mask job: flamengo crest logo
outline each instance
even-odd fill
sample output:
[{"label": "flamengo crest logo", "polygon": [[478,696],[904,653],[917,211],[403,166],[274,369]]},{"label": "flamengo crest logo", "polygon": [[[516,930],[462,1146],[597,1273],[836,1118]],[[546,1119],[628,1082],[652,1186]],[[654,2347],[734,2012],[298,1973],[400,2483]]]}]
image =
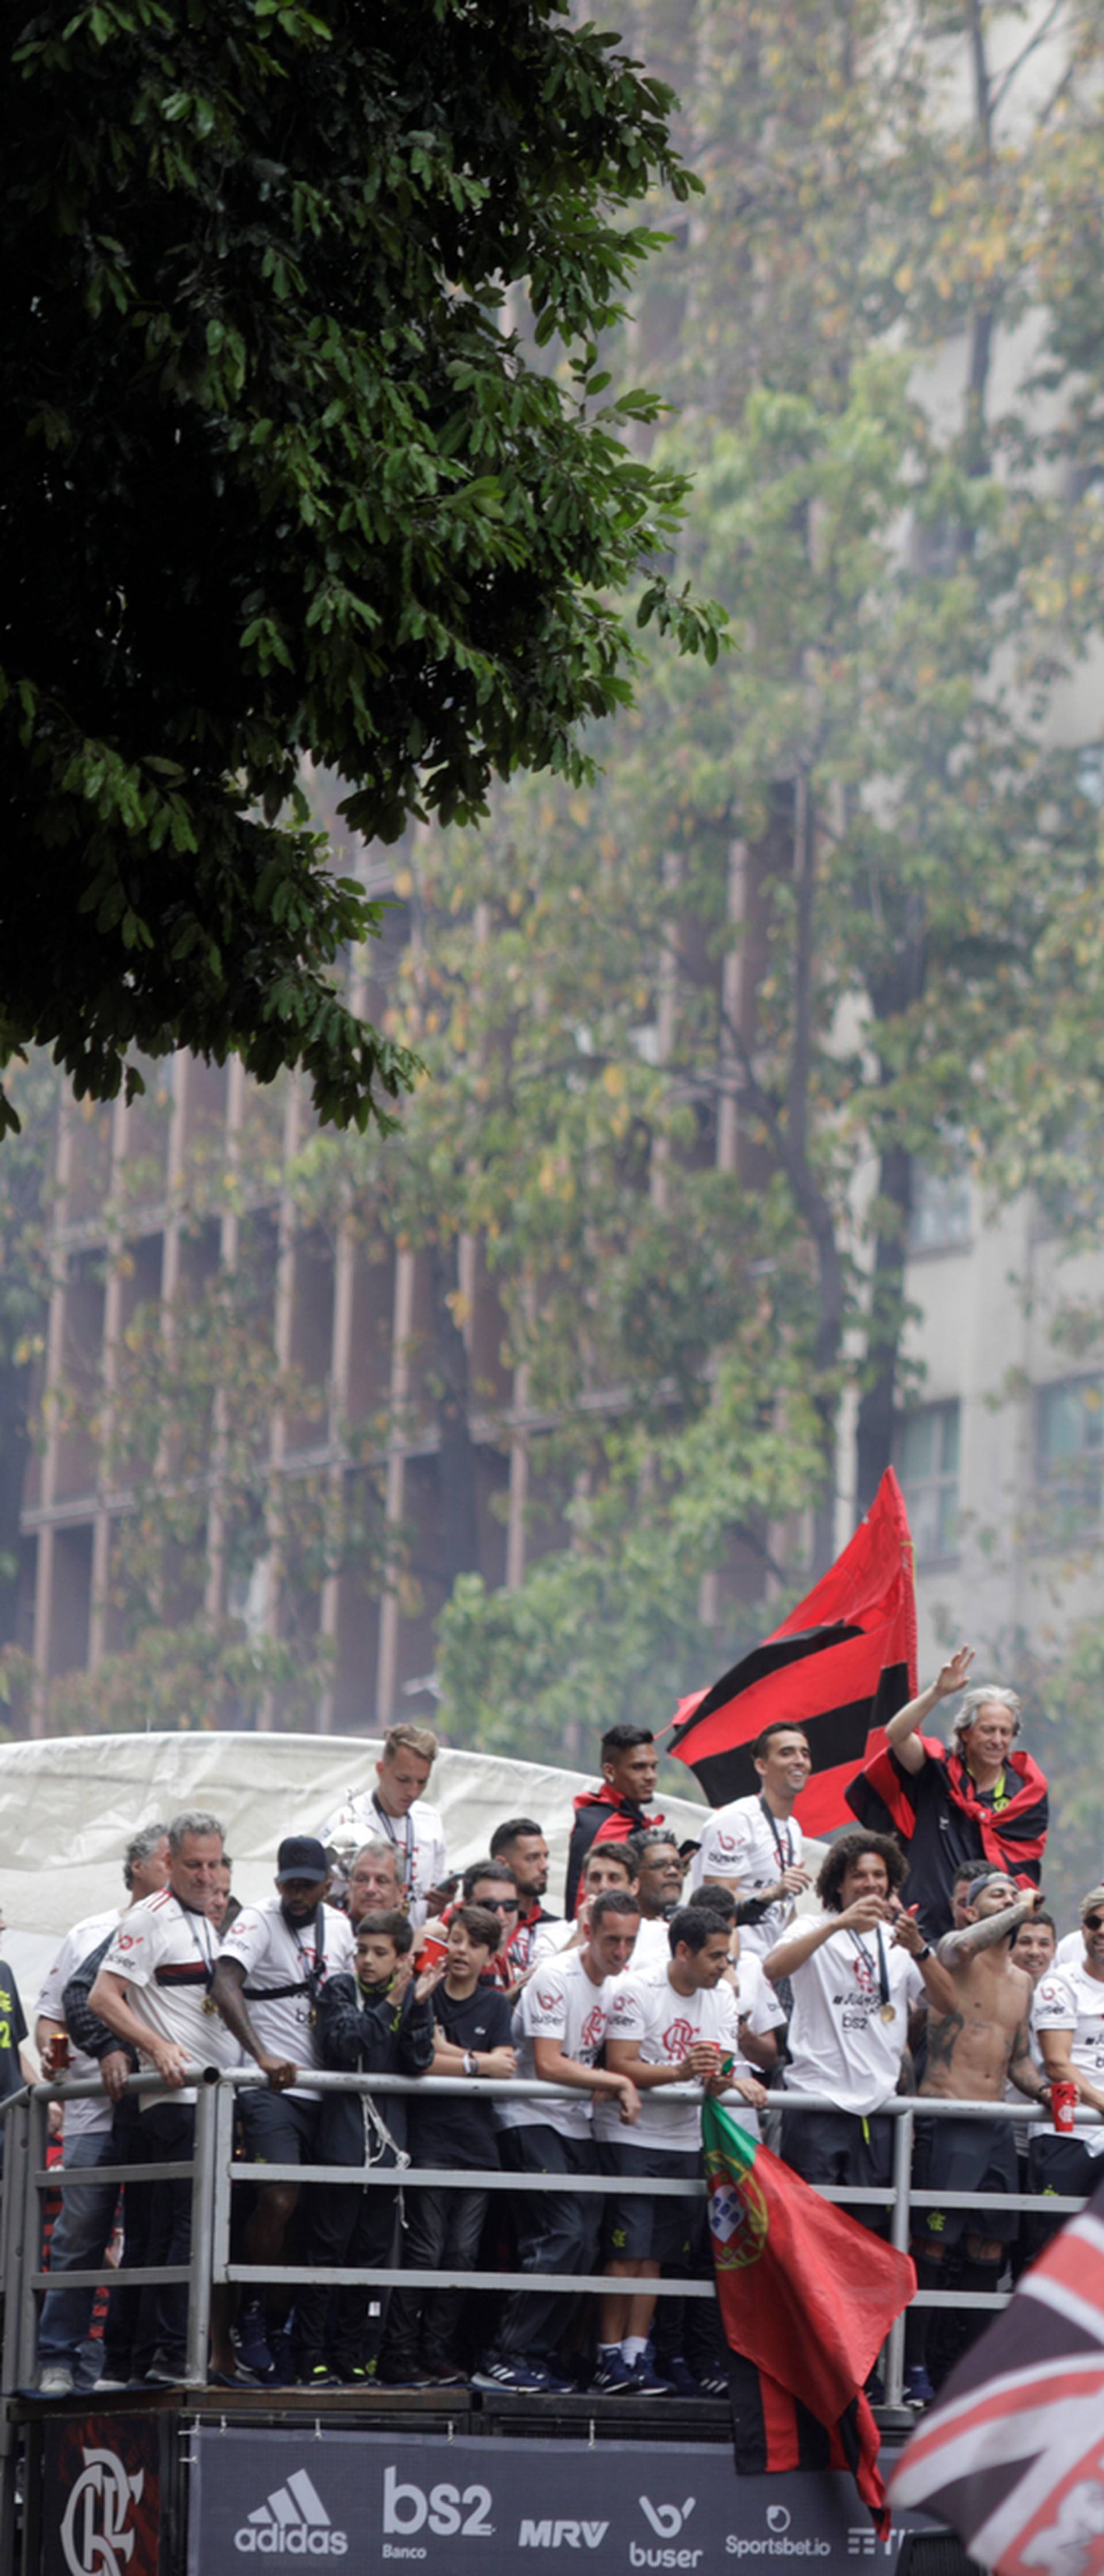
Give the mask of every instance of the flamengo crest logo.
[{"label": "flamengo crest logo", "polygon": [[693,2025],[685,2018],[677,2018],[662,2034],[664,2046],[672,2059],[679,2057],[692,2045],[697,2035]]},{"label": "flamengo crest logo", "polygon": [[126,2528],[131,2505],[140,2502],[144,2484],[144,2470],[129,2477],[118,2455],[111,2450],[84,2448],[84,2469],[73,2485],[59,2533],[65,2561],[72,2576],[122,2576],[134,2551],[136,2532]]},{"label": "flamengo crest logo", "polygon": [[348,2534],[333,2527],[328,2514],[307,2472],[298,2469],[257,2508],[235,2534],[234,2549],[243,2554],[262,2554],[268,2556],[344,2556],[348,2549]]}]

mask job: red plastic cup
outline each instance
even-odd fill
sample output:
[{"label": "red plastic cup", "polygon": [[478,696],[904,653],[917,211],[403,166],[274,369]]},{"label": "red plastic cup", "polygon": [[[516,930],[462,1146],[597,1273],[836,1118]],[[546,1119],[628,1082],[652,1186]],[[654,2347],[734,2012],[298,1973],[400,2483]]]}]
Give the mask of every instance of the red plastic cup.
[{"label": "red plastic cup", "polygon": [[1050,2101],[1052,2125],[1055,2131],[1065,2134],[1073,2134],[1075,2129],[1074,2113],[1078,2099],[1078,2088],[1074,2082],[1067,2080],[1050,2082]]},{"label": "red plastic cup", "polygon": [[418,1967],[420,1971],[448,1957],[448,1941],[430,1933],[424,1940],[418,1954]]}]

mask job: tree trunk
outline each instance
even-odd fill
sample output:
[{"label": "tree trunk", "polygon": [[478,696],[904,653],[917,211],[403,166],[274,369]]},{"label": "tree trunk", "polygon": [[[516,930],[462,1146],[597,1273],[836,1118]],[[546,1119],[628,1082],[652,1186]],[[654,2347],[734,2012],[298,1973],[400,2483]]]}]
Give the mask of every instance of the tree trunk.
[{"label": "tree trunk", "polygon": [[469,1377],[466,1344],[448,1300],[456,1285],[455,1269],[441,1244],[434,1242],[430,1252],[434,1330],[434,1370],[436,1381],[436,1409],[439,1432],[438,1475],[441,1527],[440,1581],[448,1595],[458,1574],[477,1568],[480,1560],[475,1453],[468,1426]]},{"label": "tree trunk", "polygon": [[884,1470],[891,1462],[897,1374],[905,1315],[905,1270],[911,1195],[911,1157],[901,1144],[888,1146],[880,1160],[878,1182],[879,1220],[875,1238],[866,1359],[866,1382],[859,1406],[856,1441],[856,1504],[859,1517],[869,1508]]},{"label": "tree trunk", "polygon": [[28,1416],[31,1376],[29,1366],[10,1363],[0,1368],[0,1648],[15,1641],[17,1623],[20,1522],[24,1479],[30,1447]]}]

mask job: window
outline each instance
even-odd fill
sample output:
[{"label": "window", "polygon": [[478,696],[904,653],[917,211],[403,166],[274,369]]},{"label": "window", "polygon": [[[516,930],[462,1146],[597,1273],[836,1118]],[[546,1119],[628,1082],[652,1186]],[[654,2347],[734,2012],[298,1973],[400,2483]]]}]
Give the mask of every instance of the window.
[{"label": "window", "polygon": [[960,1436],[960,1406],[958,1400],[922,1407],[901,1417],[896,1430],[894,1464],[903,1490],[918,1562],[956,1556],[958,1548],[957,1528]]},{"label": "window", "polygon": [[1059,1382],[1040,1391],[1038,1402],[1038,1443],[1039,1481],[1046,1500],[1082,1517],[1099,1515],[1104,1487],[1104,1383],[1098,1376]]},{"label": "window", "polygon": [[969,1243],[971,1228],[971,1199],[968,1171],[934,1172],[915,1160],[912,1169],[911,1201],[908,1242],[911,1253],[948,1250]]}]

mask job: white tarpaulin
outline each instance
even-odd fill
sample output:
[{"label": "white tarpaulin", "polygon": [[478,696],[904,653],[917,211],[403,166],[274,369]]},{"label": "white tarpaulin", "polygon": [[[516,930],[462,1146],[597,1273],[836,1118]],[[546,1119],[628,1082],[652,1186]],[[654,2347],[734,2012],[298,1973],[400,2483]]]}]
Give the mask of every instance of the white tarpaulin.
[{"label": "white tarpaulin", "polygon": [[[195,1733],[190,1731],[49,1739],[0,1745],[0,1901],[9,1926],[2,1943],[29,2006],[61,1939],[78,1919],[126,1901],[120,1872],[124,1846],[138,1828],[186,1809],[206,1809],[219,1816],[234,1863],[234,1893],[251,1902],[271,1891],[278,1843],[287,1833],[315,1831],[347,1799],[374,1787],[381,1741],[305,1734]],[[447,1747],[437,1757],[428,1794],[443,1813],[450,1867],[462,1867],[485,1851],[493,1826],[512,1815],[528,1815],[541,1822],[551,1849],[549,1909],[561,1911],[573,1798],[594,1776]],[[678,1797],[657,1801],[680,1840],[699,1836],[705,1807]]]}]

